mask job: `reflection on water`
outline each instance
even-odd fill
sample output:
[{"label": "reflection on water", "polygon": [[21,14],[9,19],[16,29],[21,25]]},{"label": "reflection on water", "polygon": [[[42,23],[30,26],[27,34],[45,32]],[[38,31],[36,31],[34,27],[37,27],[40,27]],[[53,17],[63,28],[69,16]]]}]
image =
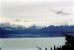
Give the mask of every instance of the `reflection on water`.
[{"label": "reflection on water", "polygon": [[0,39],[0,46],[2,49],[3,50],[38,50],[37,46],[38,47],[40,47],[44,50],[45,47],[49,49],[49,48],[55,46],[53,45],[59,46],[60,45],[64,45],[65,41],[65,38],[63,37],[51,37],[49,38],[14,38],[4,39]]}]

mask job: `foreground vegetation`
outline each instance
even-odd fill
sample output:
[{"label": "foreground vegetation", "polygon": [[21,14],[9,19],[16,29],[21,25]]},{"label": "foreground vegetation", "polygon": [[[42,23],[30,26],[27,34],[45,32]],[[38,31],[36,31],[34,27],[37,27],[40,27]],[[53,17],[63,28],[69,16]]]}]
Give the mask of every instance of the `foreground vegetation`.
[{"label": "foreground vegetation", "polygon": [[[54,45],[54,50],[74,50],[74,36],[70,35],[66,35],[66,40],[65,45],[64,45],[56,48]],[[53,50],[52,47],[51,50]]]}]

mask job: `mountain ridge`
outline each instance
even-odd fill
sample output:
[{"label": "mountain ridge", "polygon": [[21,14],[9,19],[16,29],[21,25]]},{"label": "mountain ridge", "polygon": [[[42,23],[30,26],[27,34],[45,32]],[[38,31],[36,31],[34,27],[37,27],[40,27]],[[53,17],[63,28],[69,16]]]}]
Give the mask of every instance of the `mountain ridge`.
[{"label": "mountain ridge", "polygon": [[[65,35],[65,33],[63,32],[68,31],[73,32],[73,33],[69,33],[70,35],[74,35],[74,27],[73,25],[65,25],[57,26],[51,25],[47,27],[41,27],[33,25],[33,26],[27,28],[20,25],[16,25],[4,24],[0,24],[0,38],[13,38],[26,37],[60,37]],[[67,32],[66,34],[68,34]]]}]

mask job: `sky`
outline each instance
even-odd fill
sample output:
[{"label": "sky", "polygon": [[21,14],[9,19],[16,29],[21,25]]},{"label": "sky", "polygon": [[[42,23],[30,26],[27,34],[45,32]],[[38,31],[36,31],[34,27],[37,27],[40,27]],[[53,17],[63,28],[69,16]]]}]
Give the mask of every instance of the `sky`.
[{"label": "sky", "polygon": [[0,0],[0,23],[4,23],[7,22],[12,24],[16,24],[26,26],[37,25],[42,26],[57,25],[64,25],[65,24],[74,25],[74,1],[72,0]]}]

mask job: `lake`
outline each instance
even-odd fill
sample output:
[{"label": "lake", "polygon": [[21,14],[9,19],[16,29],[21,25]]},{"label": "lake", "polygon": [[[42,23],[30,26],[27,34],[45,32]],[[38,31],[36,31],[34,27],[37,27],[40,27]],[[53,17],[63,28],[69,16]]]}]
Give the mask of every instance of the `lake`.
[{"label": "lake", "polygon": [[38,50],[38,46],[39,47],[43,48],[41,49],[44,50],[44,48],[48,48],[48,50],[50,50],[50,47],[54,47],[54,44],[56,46],[60,46],[61,44],[61,46],[65,44],[65,38],[63,37],[47,37],[43,38],[10,38],[0,39],[0,46],[2,49],[3,50]]}]

